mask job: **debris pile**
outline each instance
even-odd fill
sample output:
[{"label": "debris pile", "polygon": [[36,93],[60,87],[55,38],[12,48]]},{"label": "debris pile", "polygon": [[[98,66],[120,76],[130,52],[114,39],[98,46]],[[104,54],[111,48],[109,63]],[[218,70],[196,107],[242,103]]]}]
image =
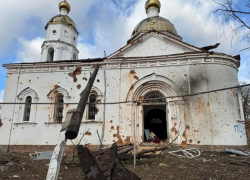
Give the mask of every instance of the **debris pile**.
[{"label": "debris pile", "polygon": [[125,146],[125,147],[119,150],[118,149],[116,144],[114,143],[110,148],[104,149],[96,152],[95,155],[92,155],[87,148],[82,146],[78,146],[78,154],[81,165],[84,175],[84,179],[87,180],[91,180],[95,179],[102,180],[110,179],[115,180],[140,180],[140,178],[135,174],[127,170],[122,163],[119,157],[118,152],[119,151],[123,153],[124,153],[128,152],[134,148],[130,148]]}]

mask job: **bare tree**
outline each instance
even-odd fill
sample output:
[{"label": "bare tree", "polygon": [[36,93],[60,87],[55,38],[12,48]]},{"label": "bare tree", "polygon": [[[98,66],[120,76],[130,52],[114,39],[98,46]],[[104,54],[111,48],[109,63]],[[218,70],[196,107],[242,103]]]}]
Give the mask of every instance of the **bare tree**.
[{"label": "bare tree", "polygon": [[[232,34],[232,39],[236,38],[239,41],[243,41],[247,43],[248,45],[250,42],[250,0],[240,0],[240,3],[237,4],[235,0],[213,0],[217,5],[218,3],[218,8],[213,12],[219,17],[218,19],[221,24],[226,25],[230,30]],[[250,49],[250,46],[246,46],[248,47],[242,49],[241,51],[245,50]]]},{"label": "bare tree", "polygon": [[[242,100],[243,106],[244,116],[246,120],[250,119],[250,86],[247,86],[240,88],[240,91],[242,95]],[[247,84],[246,82],[243,82],[241,83],[242,85]]]}]

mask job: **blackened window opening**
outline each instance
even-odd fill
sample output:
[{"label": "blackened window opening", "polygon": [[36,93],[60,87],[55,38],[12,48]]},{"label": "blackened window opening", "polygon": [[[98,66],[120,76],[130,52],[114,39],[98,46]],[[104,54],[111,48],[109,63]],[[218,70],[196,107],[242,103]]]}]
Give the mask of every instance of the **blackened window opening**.
[{"label": "blackened window opening", "polygon": [[63,98],[65,97],[61,94],[58,94],[56,97],[56,99],[55,104],[56,102],[55,109],[55,117],[54,121],[60,123],[62,122],[63,116],[63,112],[64,104],[63,106],[64,100]]},{"label": "blackened window opening", "polygon": [[148,92],[144,97],[144,99],[143,103],[165,103],[166,101],[164,96],[161,92],[157,91],[152,91]]},{"label": "blackened window opening", "polygon": [[96,96],[95,94],[91,94],[89,97],[89,101],[88,116],[88,120],[95,120],[95,116],[97,112],[96,103]]},{"label": "blackened window opening", "polygon": [[23,121],[29,121],[30,120],[30,116],[31,108],[32,99],[29,95],[28,97],[26,97],[25,103],[24,116]]}]

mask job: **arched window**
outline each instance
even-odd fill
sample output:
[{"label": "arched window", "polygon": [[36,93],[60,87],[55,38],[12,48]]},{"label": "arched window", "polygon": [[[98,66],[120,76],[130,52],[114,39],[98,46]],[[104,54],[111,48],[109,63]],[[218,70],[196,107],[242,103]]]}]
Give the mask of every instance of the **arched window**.
[{"label": "arched window", "polygon": [[88,120],[95,120],[95,116],[97,112],[96,103],[96,95],[94,94],[90,94],[89,98],[89,102],[88,115]]},{"label": "arched window", "polygon": [[48,61],[53,61],[54,59],[54,47],[53,49],[52,47],[48,49],[47,60]]},{"label": "arched window", "polygon": [[58,94],[56,97],[55,102],[56,103],[54,111],[54,122],[58,122],[61,123],[63,118],[63,111],[64,103],[63,105],[64,101],[64,96],[62,94]]},{"label": "arched window", "polygon": [[151,91],[147,93],[146,94],[144,97],[144,101],[142,102],[147,103],[165,103],[166,101],[164,96],[161,92],[157,91]]},{"label": "arched window", "polygon": [[30,116],[31,106],[32,100],[31,96],[27,96],[29,97],[26,97],[25,103],[24,116],[23,121],[29,121],[30,120]]}]

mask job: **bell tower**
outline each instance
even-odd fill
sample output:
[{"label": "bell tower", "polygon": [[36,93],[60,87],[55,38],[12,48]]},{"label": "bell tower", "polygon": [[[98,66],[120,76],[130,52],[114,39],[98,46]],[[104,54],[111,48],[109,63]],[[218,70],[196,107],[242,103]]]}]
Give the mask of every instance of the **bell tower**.
[{"label": "bell tower", "polygon": [[61,2],[60,1],[59,6],[60,14],[55,16],[52,18],[50,20],[45,27],[46,32],[46,36],[45,40],[42,45],[41,60],[42,61],[44,62],[69,60],[77,60],[79,52],[77,48],[77,39],[79,34],[77,30],[77,28],[74,22],[68,15],[71,9],[71,7],[69,3],[65,0]]}]

